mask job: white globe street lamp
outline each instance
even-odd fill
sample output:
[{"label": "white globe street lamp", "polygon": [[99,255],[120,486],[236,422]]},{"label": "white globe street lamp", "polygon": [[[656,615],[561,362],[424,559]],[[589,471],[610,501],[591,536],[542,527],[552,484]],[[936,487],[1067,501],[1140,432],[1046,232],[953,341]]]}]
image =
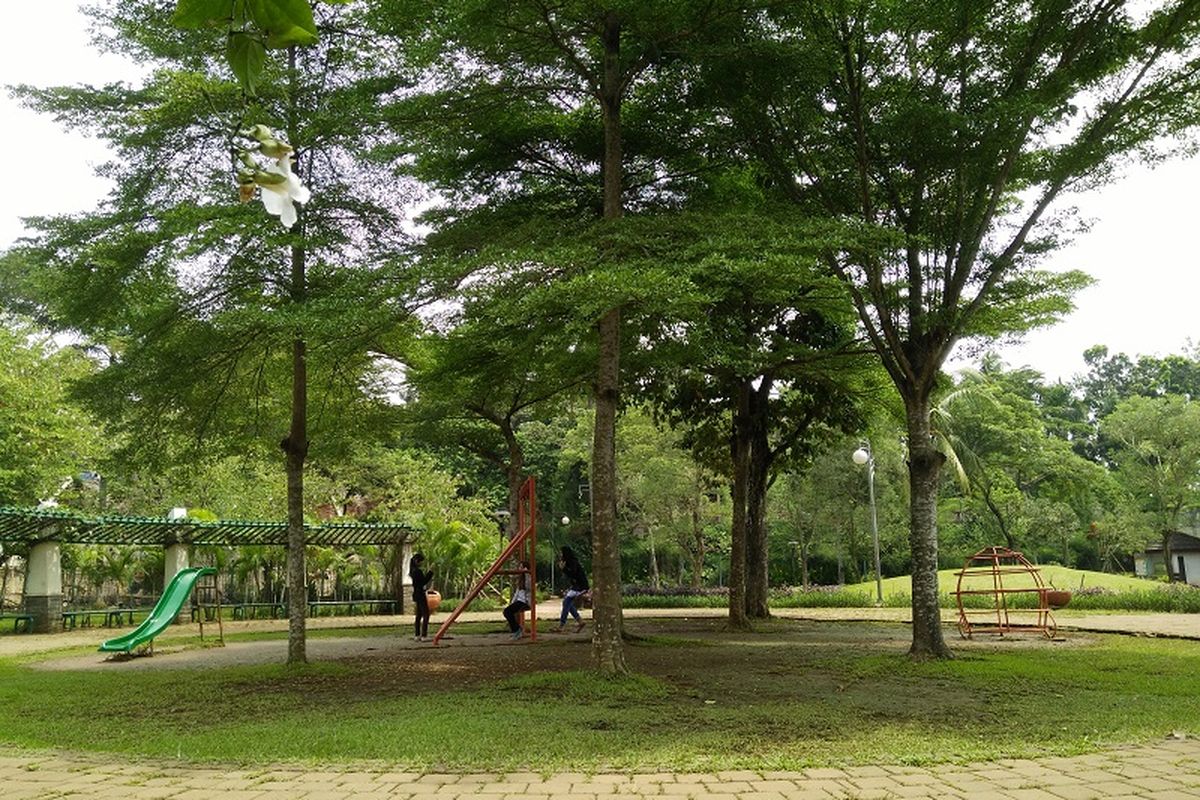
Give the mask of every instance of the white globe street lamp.
[{"label": "white globe street lamp", "polygon": [[564,515],[561,519],[561,523],[564,527],[569,525],[570,523],[570,519],[568,516]]},{"label": "white globe street lamp", "polygon": [[874,550],[874,564],[877,592],[877,606],[883,606],[882,590],[880,552],[874,486],[874,461],[869,442],[853,452],[852,461],[859,466],[867,465],[868,488],[872,535]]}]

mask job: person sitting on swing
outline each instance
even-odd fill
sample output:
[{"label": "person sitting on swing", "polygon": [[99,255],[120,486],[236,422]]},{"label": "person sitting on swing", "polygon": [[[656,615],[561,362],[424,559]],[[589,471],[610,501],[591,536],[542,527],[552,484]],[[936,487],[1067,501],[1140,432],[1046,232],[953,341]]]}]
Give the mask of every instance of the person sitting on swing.
[{"label": "person sitting on swing", "polygon": [[519,616],[523,613],[530,610],[530,605],[532,588],[530,571],[528,562],[522,560],[519,564],[520,583],[514,592],[510,604],[504,608],[503,614],[510,630],[512,640],[520,639],[523,632]]}]

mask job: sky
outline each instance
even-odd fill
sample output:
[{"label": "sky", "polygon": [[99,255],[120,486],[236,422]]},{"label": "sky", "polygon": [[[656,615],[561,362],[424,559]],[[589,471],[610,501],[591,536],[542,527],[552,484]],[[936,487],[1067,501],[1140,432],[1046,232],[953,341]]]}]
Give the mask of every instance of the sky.
[{"label": "sky", "polygon": [[[1200,344],[1200,255],[1200,157],[1186,161],[1170,161],[1154,170],[1133,166],[1113,185],[1067,199],[1093,227],[1046,261],[1049,269],[1080,269],[1096,278],[1096,284],[1076,297],[1077,310],[1055,327],[1030,334],[1021,344],[998,347],[1001,357],[1012,367],[1031,366],[1049,378],[1067,380],[1084,371],[1083,350],[1098,343],[1132,356],[1180,353],[1191,339]],[[0,97],[0,149],[7,192],[0,192],[0,249],[8,246],[24,233],[21,217],[87,211],[103,199],[110,187],[91,172],[109,156],[102,143],[63,129],[53,120],[22,108],[4,92]],[[0,32],[0,85],[27,84],[42,86],[138,80],[139,67],[91,46],[77,0],[41,0],[8,5]],[[951,369],[970,366],[970,361],[957,356],[946,365]]]}]

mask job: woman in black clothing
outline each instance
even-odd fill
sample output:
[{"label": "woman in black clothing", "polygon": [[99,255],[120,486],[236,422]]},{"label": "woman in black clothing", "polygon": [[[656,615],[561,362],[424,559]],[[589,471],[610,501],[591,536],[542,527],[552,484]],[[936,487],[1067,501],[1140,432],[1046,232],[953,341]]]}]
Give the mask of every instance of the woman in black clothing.
[{"label": "woman in black clothing", "polygon": [[432,577],[432,573],[422,571],[421,566],[424,561],[424,555],[419,552],[411,556],[409,574],[413,588],[413,598],[416,607],[414,625],[414,641],[424,641],[428,634],[428,627],[431,614],[428,603],[427,589]]},{"label": "woman in black clothing", "polygon": [[576,598],[588,591],[589,585],[586,574],[576,555],[570,547],[564,545],[561,549],[560,567],[570,583],[570,587],[564,595],[559,627],[553,632],[563,632],[567,622],[568,614],[572,615],[577,623],[576,632],[582,631],[586,625],[575,605]]},{"label": "woman in black clothing", "polygon": [[532,586],[528,561],[521,561],[518,566],[519,582],[513,593],[512,601],[502,612],[514,640],[522,637],[522,628],[519,616],[530,609]]}]

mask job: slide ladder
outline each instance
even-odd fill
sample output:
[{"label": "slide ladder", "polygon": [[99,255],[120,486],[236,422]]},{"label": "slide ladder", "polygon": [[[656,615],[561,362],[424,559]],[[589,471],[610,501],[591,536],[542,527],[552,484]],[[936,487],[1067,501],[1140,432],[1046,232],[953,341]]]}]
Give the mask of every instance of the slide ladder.
[{"label": "slide ladder", "polygon": [[181,570],[174,576],[150,614],[137,628],[127,634],[105,641],[100,647],[98,651],[129,654],[135,649],[149,645],[152,650],[152,641],[176,619],[200,578],[217,574],[213,567],[198,567]]},{"label": "slide ladder", "polygon": [[450,627],[495,575],[526,574],[520,570],[502,568],[511,558],[529,563],[530,601],[530,640],[536,641],[537,632],[536,535],[536,522],[537,512],[535,480],[531,475],[521,487],[518,496],[518,521],[516,534],[496,560],[438,629],[432,641],[437,645]]}]

